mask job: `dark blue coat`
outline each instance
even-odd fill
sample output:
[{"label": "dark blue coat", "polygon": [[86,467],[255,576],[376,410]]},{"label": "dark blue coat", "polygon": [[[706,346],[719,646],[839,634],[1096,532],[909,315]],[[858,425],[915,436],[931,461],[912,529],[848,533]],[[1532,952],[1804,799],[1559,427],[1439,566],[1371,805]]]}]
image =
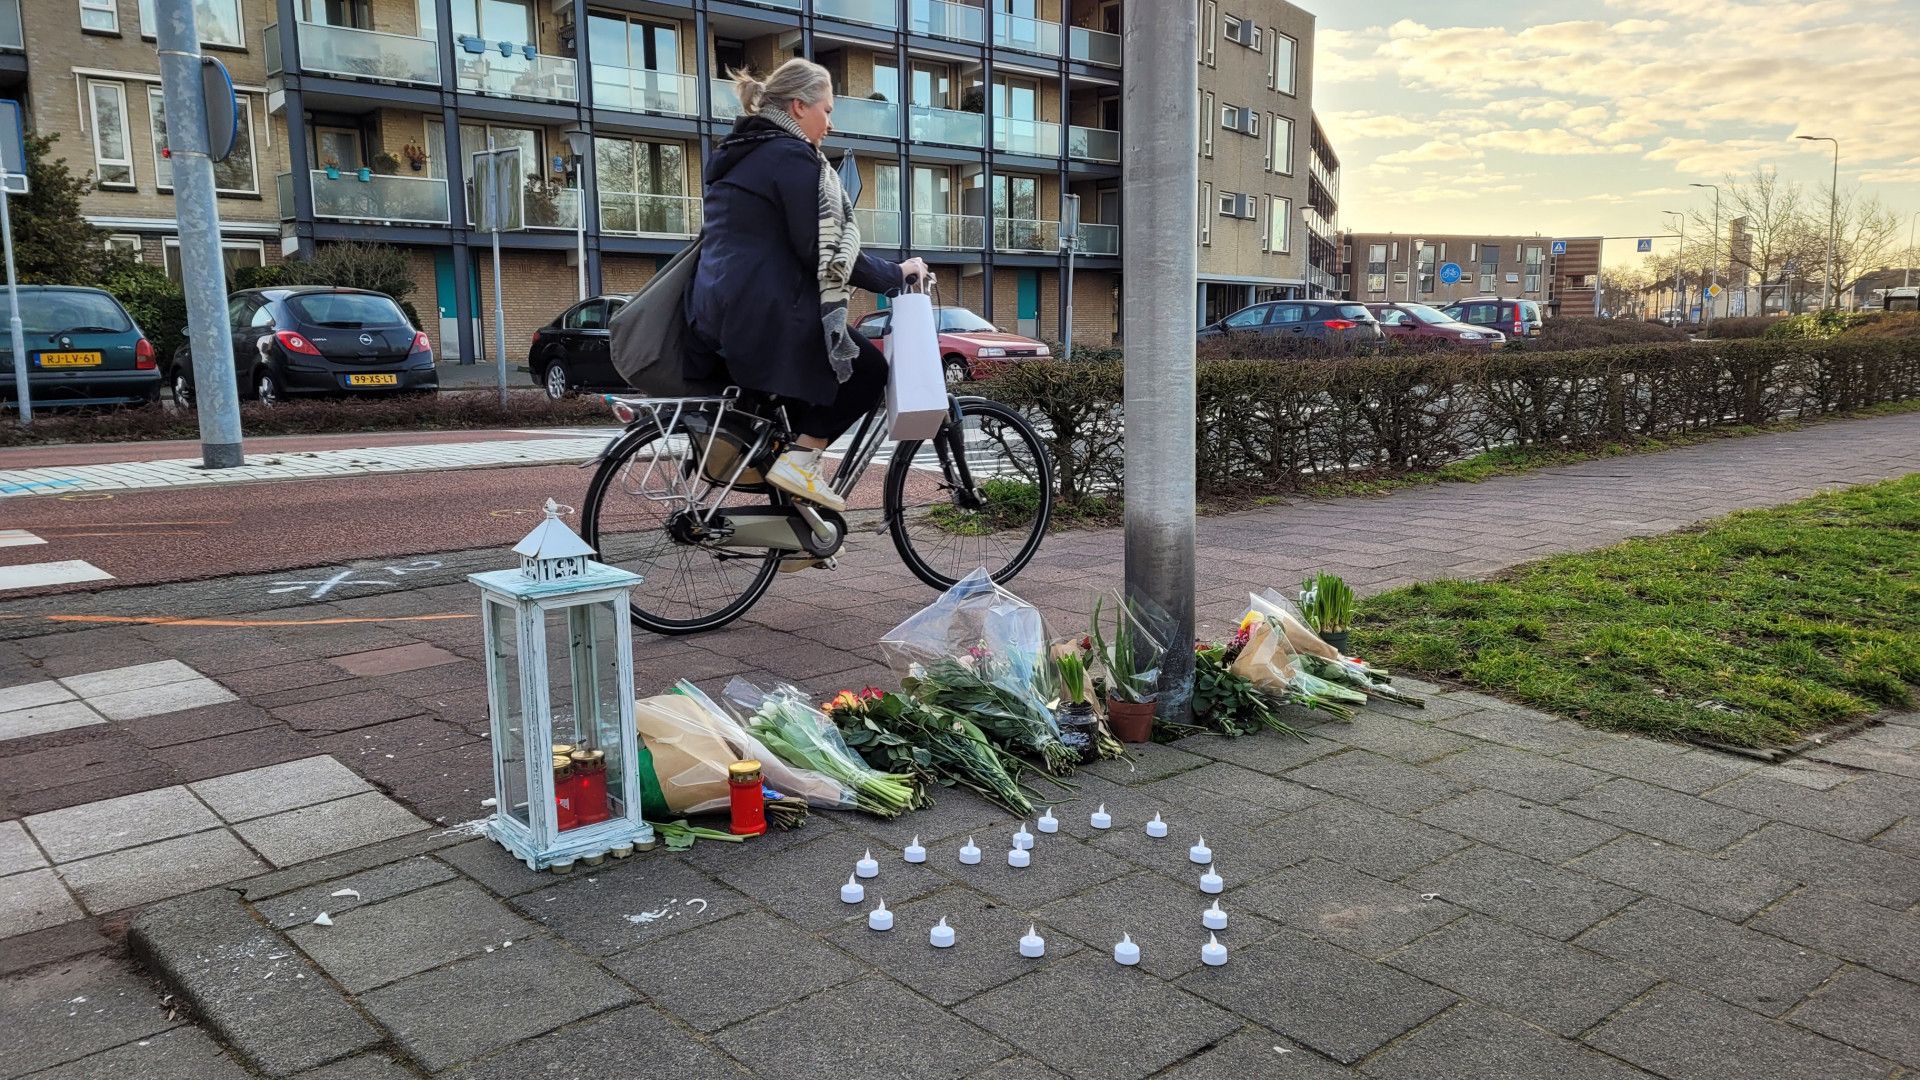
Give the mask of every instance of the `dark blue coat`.
[{"label": "dark blue coat", "polygon": [[[712,352],[689,356],[687,368],[691,377],[729,379],[741,387],[816,404],[832,403],[839,385],[827,356],[818,285],[818,189],[821,167],[815,148],[761,117],[744,117],[706,162],[703,237],[695,276],[686,298],[687,317],[697,339]],[[879,293],[900,288],[902,280],[898,265],[862,253],[850,275],[854,286]]]}]

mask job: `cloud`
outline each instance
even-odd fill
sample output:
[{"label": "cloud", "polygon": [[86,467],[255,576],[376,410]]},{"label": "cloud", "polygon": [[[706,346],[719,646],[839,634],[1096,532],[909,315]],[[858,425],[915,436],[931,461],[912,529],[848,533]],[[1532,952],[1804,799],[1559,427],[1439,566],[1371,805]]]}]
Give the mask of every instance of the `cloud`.
[{"label": "cloud", "polygon": [[1533,128],[1491,132],[1474,140],[1475,144],[1486,149],[1499,149],[1518,153],[1549,156],[1583,156],[1634,153],[1642,148],[1632,143],[1610,144],[1596,142],[1566,130],[1549,128]]},{"label": "cloud", "polygon": [[1425,134],[1433,129],[1430,123],[1398,115],[1355,111],[1330,114],[1321,118],[1328,127],[1330,135],[1338,142],[1372,139],[1400,138]]},{"label": "cloud", "polygon": [[1388,165],[1467,160],[1482,157],[1483,151],[1458,143],[1439,140],[1430,140],[1416,147],[1387,154],[1377,159],[1379,163]]}]

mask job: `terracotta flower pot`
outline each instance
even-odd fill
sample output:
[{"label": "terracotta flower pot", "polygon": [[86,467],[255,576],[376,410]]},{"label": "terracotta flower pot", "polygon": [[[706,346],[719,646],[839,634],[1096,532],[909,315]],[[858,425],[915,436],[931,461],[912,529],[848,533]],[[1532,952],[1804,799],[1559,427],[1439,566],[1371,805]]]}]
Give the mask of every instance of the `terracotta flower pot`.
[{"label": "terracotta flower pot", "polygon": [[1153,702],[1142,703],[1122,701],[1109,697],[1107,703],[1109,726],[1114,736],[1124,742],[1133,743],[1142,743],[1150,741],[1157,705]]}]

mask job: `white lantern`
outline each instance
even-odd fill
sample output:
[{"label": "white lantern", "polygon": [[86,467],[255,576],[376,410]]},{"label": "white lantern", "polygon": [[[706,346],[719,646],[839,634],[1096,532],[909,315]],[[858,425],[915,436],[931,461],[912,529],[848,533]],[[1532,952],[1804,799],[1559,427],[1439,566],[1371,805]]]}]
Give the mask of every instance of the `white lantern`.
[{"label": "white lantern", "polygon": [[653,830],[642,817],[635,724],[629,591],[641,577],[592,560],[593,550],[560,520],[560,507],[548,500],[545,520],[516,547],[520,568],[470,575],[469,580],[481,589],[497,802],[486,832],[532,868],[569,869],[575,860],[623,857],[654,844]]}]

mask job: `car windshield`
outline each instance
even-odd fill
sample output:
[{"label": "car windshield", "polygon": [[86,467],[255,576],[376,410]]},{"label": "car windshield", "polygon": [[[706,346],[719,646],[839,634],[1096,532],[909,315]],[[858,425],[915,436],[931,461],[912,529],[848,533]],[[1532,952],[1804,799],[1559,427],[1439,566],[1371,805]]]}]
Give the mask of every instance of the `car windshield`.
[{"label": "car windshield", "polygon": [[1455,320],[1437,309],[1427,305],[1417,304],[1404,304],[1401,309],[1410,314],[1421,323],[1432,325],[1451,323]]},{"label": "car windshield", "polygon": [[940,309],[938,329],[942,332],[993,332],[997,328],[968,309],[947,307]]},{"label": "car windshield", "polygon": [[386,296],[361,293],[314,293],[297,295],[288,300],[288,306],[302,322],[326,327],[343,328],[379,327],[401,325],[407,322],[405,315],[394,301]]},{"label": "car windshield", "polygon": [[57,290],[41,292],[23,292],[20,297],[20,311],[24,333],[50,335],[66,332],[126,332],[132,330],[132,323],[126,313],[111,296],[98,292]]}]

